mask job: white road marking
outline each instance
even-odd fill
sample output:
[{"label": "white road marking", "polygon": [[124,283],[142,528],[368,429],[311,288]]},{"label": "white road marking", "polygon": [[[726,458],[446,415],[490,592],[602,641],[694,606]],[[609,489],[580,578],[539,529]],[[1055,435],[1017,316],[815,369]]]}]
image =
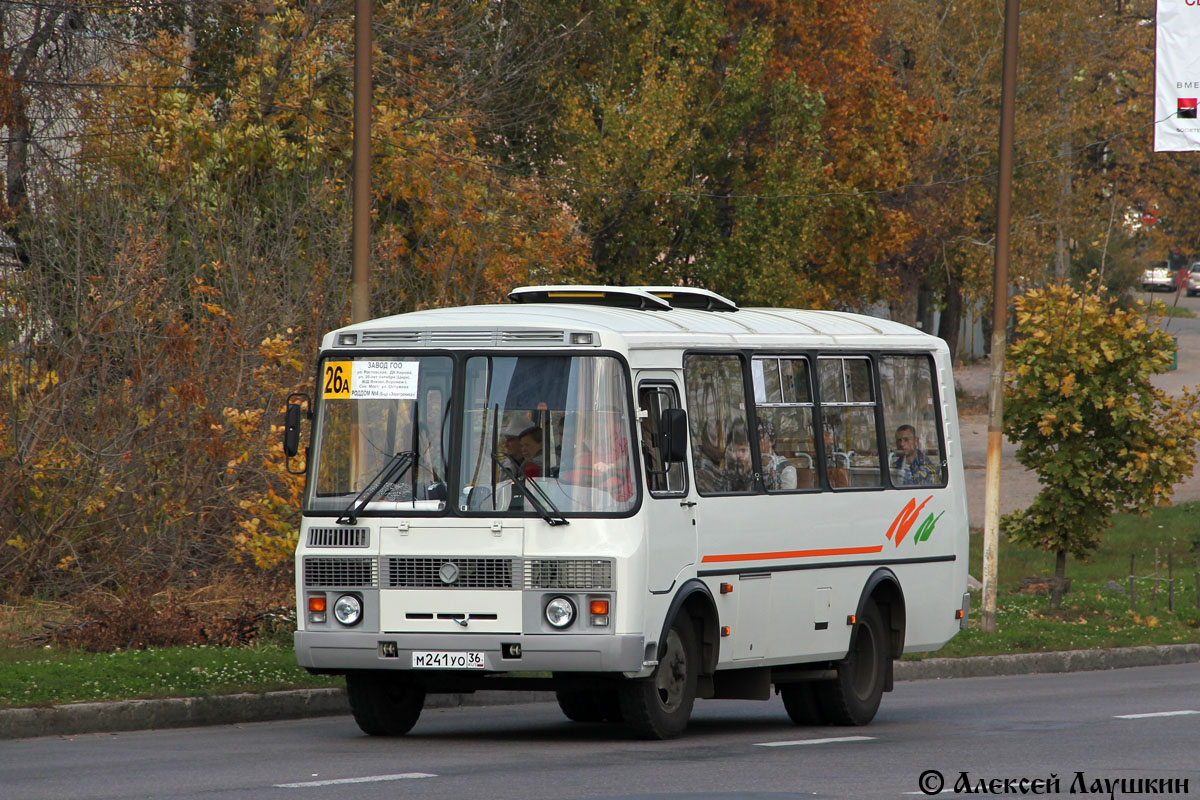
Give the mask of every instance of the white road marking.
[{"label": "white road marking", "polygon": [[1115,718],[1122,719],[1138,719],[1175,716],[1193,715],[1200,714],[1200,711],[1194,710],[1178,710],[1176,711],[1168,711],[1136,714],[1120,715],[1116,715]]},{"label": "white road marking", "polygon": [[435,774],[413,772],[396,774],[351,778],[324,780],[293,783],[275,784],[273,788],[305,788],[338,785],[396,781],[400,780],[438,777]]},{"label": "white road marking", "polygon": [[808,745],[864,741],[874,740],[877,737],[863,736],[848,736],[846,737],[838,737],[784,741],[761,743],[756,743],[755,746],[774,747]]}]

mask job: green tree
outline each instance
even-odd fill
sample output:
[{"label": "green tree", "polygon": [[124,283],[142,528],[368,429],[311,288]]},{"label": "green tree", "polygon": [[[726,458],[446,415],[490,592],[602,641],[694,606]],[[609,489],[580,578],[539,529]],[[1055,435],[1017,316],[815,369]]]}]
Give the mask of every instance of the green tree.
[{"label": "green tree", "polygon": [[905,219],[886,207],[874,190],[905,182],[907,142],[923,128],[911,102],[898,90],[872,48],[874,19],[868,5],[829,0],[805,5],[768,2],[594,0],[581,4],[580,34],[572,40],[565,68],[548,75],[560,115],[533,160],[561,186],[560,198],[575,212],[592,245],[592,261],[604,279],[616,283],[679,281],[708,287],[748,304],[851,306],[887,294],[875,267],[905,236]]},{"label": "green tree", "polygon": [[1195,446],[1200,435],[1200,395],[1193,389],[1174,399],[1152,385],[1150,378],[1168,369],[1173,345],[1170,335],[1152,328],[1138,312],[1120,308],[1114,299],[1058,284],[1016,298],[1017,338],[1009,348],[1004,433],[1018,443],[1017,461],[1038,474],[1043,489],[1028,508],[1004,517],[1001,525],[1011,540],[1056,554],[1052,607],[1060,608],[1067,554],[1082,557],[1098,545],[1115,511],[1144,512],[1169,498],[1175,483],[1190,473],[1196,460]]}]

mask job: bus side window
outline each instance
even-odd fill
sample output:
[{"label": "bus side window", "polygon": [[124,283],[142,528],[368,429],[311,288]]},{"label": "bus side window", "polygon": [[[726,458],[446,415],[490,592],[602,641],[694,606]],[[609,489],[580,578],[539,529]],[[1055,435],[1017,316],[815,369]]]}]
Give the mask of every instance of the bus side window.
[{"label": "bus side window", "polygon": [[817,487],[813,423],[813,408],[808,359],[800,358],[768,356],[755,358],[752,364],[761,467],[765,487],[770,492],[809,490]]},{"label": "bus side window", "polygon": [[941,426],[934,392],[932,363],[927,355],[881,356],[879,366],[885,434],[889,439],[888,471],[891,485],[897,488],[916,485],[945,486],[944,452],[940,437]]},{"label": "bus side window", "polygon": [[881,463],[876,416],[877,409],[871,379],[871,361],[864,356],[847,357],[823,357],[818,360],[818,372],[827,480],[832,488],[853,488],[882,486]]},{"label": "bus side window", "polygon": [[638,404],[643,415],[640,424],[641,446],[649,491],[653,494],[677,494],[686,492],[686,471],[683,462],[665,463],[663,455],[665,433],[660,429],[663,409],[680,408],[678,391],[673,384],[644,384],[639,387]]},{"label": "bus side window", "polygon": [[750,460],[750,433],[747,418],[745,385],[740,356],[729,354],[687,354],[684,360],[691,452],[696,488],[701,495],[751,493],[756,490],[753,465]]}]

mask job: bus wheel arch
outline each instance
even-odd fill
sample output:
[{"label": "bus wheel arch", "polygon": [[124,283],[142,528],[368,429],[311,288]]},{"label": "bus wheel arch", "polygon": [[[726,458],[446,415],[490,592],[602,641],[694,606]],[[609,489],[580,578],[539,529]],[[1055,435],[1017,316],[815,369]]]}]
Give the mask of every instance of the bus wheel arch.
[{"label": "bus wheel arch", "polygon": [[834,663],[835,679],[821,682],[814,690],[821,717],[827,722],[839,725],[866,725],[874,718],[884,692],[893,688],[893,661],[903,649],[905,615],[903,595],[898,579],[888,568],[881,568],[871,575],[861,593],[853,623],[847,656]]},{"label": "bus wheel arch", "polygon": [[873,572],[866,582],[857,605],[856,616],[862,616],[868,603],[874,603],[880,612],[886,629],[889,659],[887,664],[884,691],[891,691],[893,687],[893,661],[902,655],[906,628],[906,609],[903,591],[898,578],[891,569],[884,567]]},{"label": "bus wheel arch", "polygon": [[[685,582],[676,593],[664,618],[658,642],[657,658],[661,660],[669,631],[676,618],[682,614],[691,619],[696,631],[696,636],[700,652],[700,681],[702,689],[707,681],[710,686],[718,662],[720,638],[716,604],[708,587],[699,579],[692,579]],[[702,691],[699,697],[709,696]]]},{"label": "bus wheel arch", "polygon": [[650,677],[627,680],[620,685],[618,694],[621,716],[638,737],[648,739],[670,739],[681,735],[687,726],[696,697],[701,696],[702,676],[706,676],[710,689],[716,662],[716,626],[715,605],[706,587],[698,581],[688,581],[671,601],[655,651],[657,663]]}]

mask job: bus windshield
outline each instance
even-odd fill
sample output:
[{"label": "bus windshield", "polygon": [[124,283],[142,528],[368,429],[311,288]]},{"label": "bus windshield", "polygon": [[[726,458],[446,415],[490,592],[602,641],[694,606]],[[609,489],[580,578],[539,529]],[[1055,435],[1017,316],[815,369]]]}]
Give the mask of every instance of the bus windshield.
[{"label": "bus windshield", "polygon": [[314,431],[315,453],[306,506],[313,511],[353,512],[356,505],[366,512],[440,511],[445,508],[448,495],[446,455],[450,431],[447,409],[452,400],[453,361],[448,356],[418,357],[326,359],[321,366],[320,411]]},{"label": "bus windshield", "polygon": [[[343,516],[445,512],[452,501],[461,514],[537,516],[558,522],[564,514],[629,512],[637,505],[637,491],[627,377],[622,362],[610,356],[470,356],[458,363],[465,373],[463,398],[454,397],[454,359],[443,356],[329,357],[322,364],[320,394],[306,510]],[[451,452],[456,428],[460,431],[457,465]]]},{"label": "bus windshield", "polygon": [[466,360],[463,430],[460,460],[460,510],[468,512],[535,512],[540,502],[548,502],[557,513],[625,512],[636,505],[636,483],[630,443],[631,427],[626,374],[618,359],[601,356],[477,356]]}]

